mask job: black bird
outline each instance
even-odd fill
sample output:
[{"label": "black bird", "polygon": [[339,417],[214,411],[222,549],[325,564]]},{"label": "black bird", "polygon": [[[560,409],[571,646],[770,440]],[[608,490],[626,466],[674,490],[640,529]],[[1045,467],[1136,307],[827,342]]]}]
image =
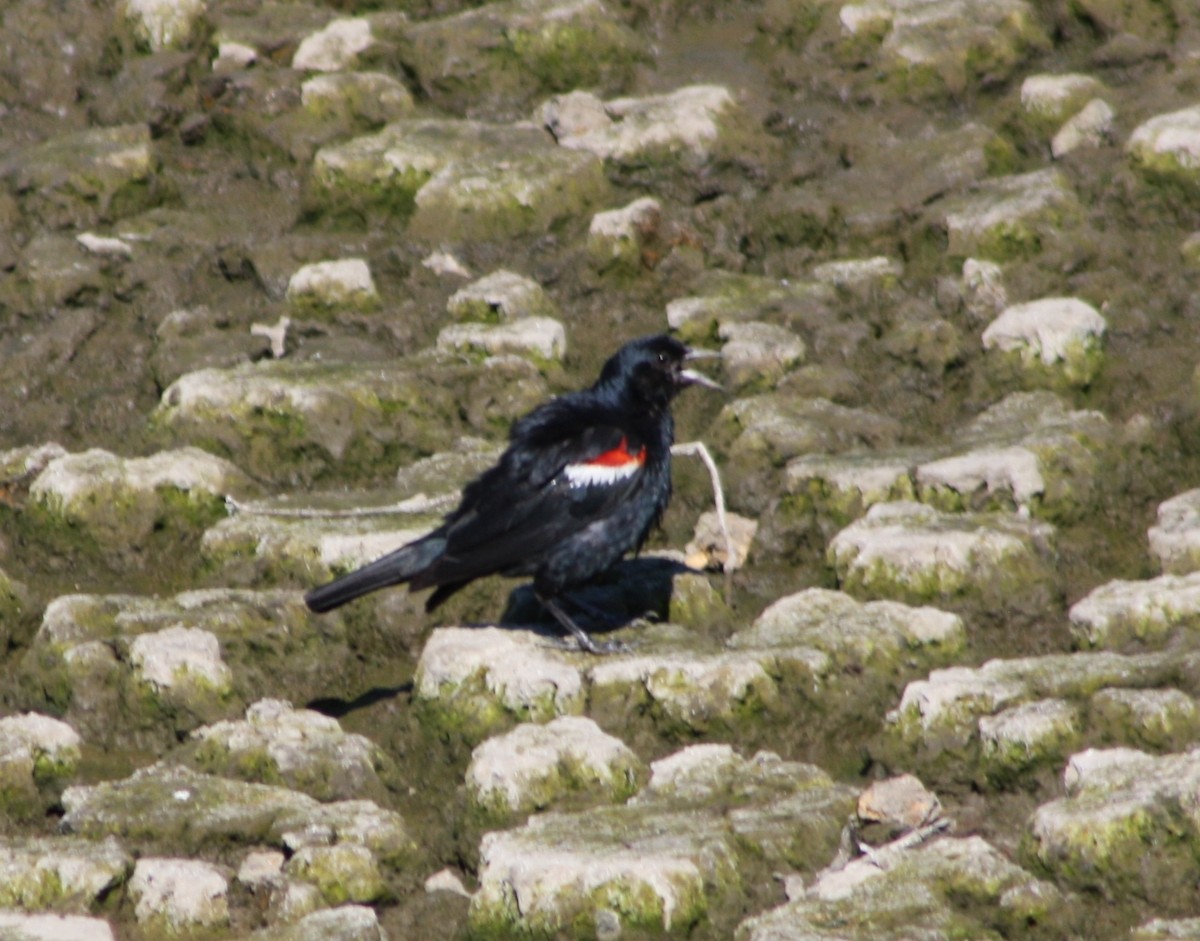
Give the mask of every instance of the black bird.
[{"label": "black bird", "polygon": [[681,390],[693,383],[719,389],[716,383],[684,365],[700,355],[669,335],[656,335],[629,342],[606,362],[594,386],[549,400],[513,424],[508,447],[496,464],[465,487],[459,506],[431,533],[306,594],[305,601],[313,612],[325,612],[375,590],[407,582],[410,590],[436,588],[425,604],[429,612],[473,580],[489,575],[532,576],[535,596],[586,651],[606,654],[620,645],[597,645],[558,604],[560,597],[601,575],[630,551],[639,549],[665,510],[671,496],[670,453],[675,428],[669,405]]}]

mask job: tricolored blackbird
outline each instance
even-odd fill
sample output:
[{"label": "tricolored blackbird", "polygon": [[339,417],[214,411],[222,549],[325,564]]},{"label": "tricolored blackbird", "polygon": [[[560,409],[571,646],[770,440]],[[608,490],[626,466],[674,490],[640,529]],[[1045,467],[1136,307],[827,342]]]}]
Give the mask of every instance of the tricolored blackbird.
[{"label": "tricolored blackbird", "polygon": [[697,384],[720,389],[716,383],[684,365],[699,355],[671,336],[657,335],[629,342],[606,362],[594,386],[549,400],[513,424],[508,447],[496,464],[465,487],[459,504],[433,532],[306,594],[305,603],[315,612],[328,611],[374,590],[407,582],[411,591],[435,587],[425,606],[430,611],[473,580],[487,575],[532,576],[535,596],[586,651],[603,654],[620,646],[596,644],[559,605],[560,596],[597,578],[630,551],[639,549],[665,510],[671,496],[670,451],[675,430],[670,403],[684,387]]}]

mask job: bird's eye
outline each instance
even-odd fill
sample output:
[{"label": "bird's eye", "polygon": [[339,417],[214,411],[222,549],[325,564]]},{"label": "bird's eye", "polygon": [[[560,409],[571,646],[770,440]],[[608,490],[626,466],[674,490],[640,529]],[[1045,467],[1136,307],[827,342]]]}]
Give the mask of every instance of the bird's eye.
[{"label": "bird's eye", "polygon": [[661,364],[666,364],[668,359],[667,354],[659,352],[658,357],[658,362]]}]

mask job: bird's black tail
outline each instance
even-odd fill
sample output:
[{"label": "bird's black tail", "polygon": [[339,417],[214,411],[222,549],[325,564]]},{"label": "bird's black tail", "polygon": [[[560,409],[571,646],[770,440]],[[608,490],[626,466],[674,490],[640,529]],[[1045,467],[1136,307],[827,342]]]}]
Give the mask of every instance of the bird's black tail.
[{"label": "bird's black tail", "polygon": [[309,591],[303,598],[309,609],[317,613],[327,612],[373,591],[407,582],[434,562],[445,548],[445,539],[432,534],[430,536],[407,545],[339,578]]}]

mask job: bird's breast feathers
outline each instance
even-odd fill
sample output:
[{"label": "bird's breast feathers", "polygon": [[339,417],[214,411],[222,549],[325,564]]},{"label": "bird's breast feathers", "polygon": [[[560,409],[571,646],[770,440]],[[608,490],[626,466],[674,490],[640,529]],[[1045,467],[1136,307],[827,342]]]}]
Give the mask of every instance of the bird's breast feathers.
[{"label": "bird's breast feathers", "polygon": [[614,484],[627,479],[639,472],[646,463],[646,449],[644,445],[631,450],[627,438],[622,436],[619,443],[614,447],[587,459],[565,465],[563,471],[567,481],[572,488]]}]

